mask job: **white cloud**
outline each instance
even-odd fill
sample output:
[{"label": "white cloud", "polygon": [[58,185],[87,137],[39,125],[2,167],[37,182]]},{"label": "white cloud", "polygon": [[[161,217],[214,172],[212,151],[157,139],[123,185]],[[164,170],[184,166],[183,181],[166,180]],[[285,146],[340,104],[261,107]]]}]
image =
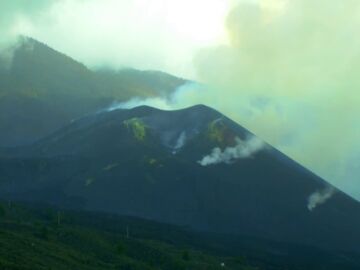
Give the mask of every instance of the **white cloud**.
[{"label": "white cloud", "polygon": [[225,31],[224,22],[231,5],[232,0],[185,0],[181,1],[173,0],[60,0],[48,5],[47,9],[35,18],[24,14],[22,21],[14,18],[10,27],[18,26],[17,32],[26,34],[38,39],[92,67],[107,66],[118,68],[126,66],[142,69],[153,69],[166,71],[180,76],[195,77],[192,61],[194,56],[200,48],[214,44],[226,42],[227,36]]}]

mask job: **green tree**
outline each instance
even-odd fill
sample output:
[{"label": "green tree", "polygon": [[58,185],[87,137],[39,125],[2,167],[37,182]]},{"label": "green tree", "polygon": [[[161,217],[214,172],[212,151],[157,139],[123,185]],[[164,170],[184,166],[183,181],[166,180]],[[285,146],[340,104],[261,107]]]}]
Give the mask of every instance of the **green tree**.
[{"label": "green tree", "polygon": [[125,254],[126,252],[126,248],[123,242],[119,242],[116,247],[117,254],[121,256]]},{"label": "green tree", "polygon": [[190,259],[190,255],[188,250],[184,250],[182,253],[182,259],[185,261],[189,261]]},{"label": "green tree", "polygon": [[40,238],[41,238],[45,240],[49,240],[49,231],[47,227],[46,226],[42,226],[40,230]]}]

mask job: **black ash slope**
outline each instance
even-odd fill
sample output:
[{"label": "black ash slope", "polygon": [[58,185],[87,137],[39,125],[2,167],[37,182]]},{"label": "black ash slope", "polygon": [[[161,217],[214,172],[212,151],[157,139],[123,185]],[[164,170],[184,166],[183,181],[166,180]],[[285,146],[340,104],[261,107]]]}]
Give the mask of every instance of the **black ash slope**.
[{"label": "black ash slope", "polygon": [[259,237],[282,242],[302,244],[340,251],[360,252],[360,203],[338,190],[328,201],[311,211],[307,207],[309,195],[328,188],[329,184],[269,146],[248,158],[239,159],[232,163],[203,166],[197,163],[215,147],[225,148],[234,145],[236,136],[246,141],[251,133],[213,109],[203,106],[197,106],[177,111],[165,111],[144,106],[128,110],[118,110],[93,115],[79,120],[32,145],[3,154],[0,162],[1,180],[1,197],[27,201],[40,201],[78,209],[102,211],[145,218],[185,226],[199,230]]}]

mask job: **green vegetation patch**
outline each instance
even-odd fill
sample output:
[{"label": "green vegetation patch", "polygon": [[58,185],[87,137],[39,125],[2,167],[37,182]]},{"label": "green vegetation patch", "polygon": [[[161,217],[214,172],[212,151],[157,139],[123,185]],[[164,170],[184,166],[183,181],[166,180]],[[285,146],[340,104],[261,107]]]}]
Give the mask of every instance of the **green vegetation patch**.
[{"label": "green vegetation patch", "polygon": [[147,127],[146,126],[142,120],[138,118],[134,118],[124,121],[124,125],[128,128],[127,129],[131,131],[136,139],[140,141],[144,141],[146,137],[146,131]]},{"label": "green vegetation patch", "polygon": [[158,164],[158,161],[156,159],[152,158],[151,157],[148,161],[149,165],[155,166],[154,165]]},{"label": "green vegetation patch", "polygon": [[252,269],[242,262],[237,264],[232,257],[227,257],[216,255],[211,252],[179,243],[184,239],[184,232],[174,229],[169,233],[170,241],[158,238],[167,234],[168,226],[141,220],[108,216],[95,213],[63,211],[49,208],[28,208],[15,204],[10,207],[0,201],[0,209],[2,213],[0,217],[0,270],[11,270],[95,270],[202,270],[220,270],[225,268],[220,265],[225,264],[227,269]]},{"label": "green vegetation patch", "polygon": [[145,166],[146,165],[153,168],[163,168],[164,166],[164,165],[161,160],[157,159],[153,157],[144,156],[143,162]]},{"label": "green vegetation patch", "polygon": [[222,120],[223,119],[216,119],[209,124],[208,129],[208,136],[210,140],[220,144],[224,143],[225,139],[225,136],[224,136],[226,129],[226,127]]}]

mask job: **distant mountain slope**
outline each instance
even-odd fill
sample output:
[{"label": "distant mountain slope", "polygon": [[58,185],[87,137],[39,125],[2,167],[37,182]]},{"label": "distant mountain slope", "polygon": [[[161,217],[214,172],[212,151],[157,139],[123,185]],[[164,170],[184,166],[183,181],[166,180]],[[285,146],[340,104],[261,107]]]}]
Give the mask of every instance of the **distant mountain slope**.
[{"label": "distant mountain slope", "polygon": [[144,106],[129,110],[120,110],[92,115],[76,121],[33,145],[4,151],[0,160],[1,181],[0,194],[4,198],[55,203],[64,207],[102,211],[141,217],[184,226],[199,230],[254,236],[283,242],[302,244],[340,251],[345,250],[360,252],[360,203],[338,190],[270,146],[261,142],[248,131],[216,111],[204,106],[197,106],[177,111],[163,111]]},{"label": "distant mountain slope", "polygon": [[93,71],[89,69],[82,64],[66,56],[31,38],[23,38],[21,44],[14,50],[14,56],[10,65],[0,60],[0,130],[6,131],[0,133],[0,145],[7,146],[28,143],[46,135],[66,124],[71,120],[93,112],[108,105],[114,101],[123,101],[133,97],[144,97],[167,96],[187,81],[164,73],[155,71],[140,71],[132,69],[127,69],[116,71],[107,70]]}]

